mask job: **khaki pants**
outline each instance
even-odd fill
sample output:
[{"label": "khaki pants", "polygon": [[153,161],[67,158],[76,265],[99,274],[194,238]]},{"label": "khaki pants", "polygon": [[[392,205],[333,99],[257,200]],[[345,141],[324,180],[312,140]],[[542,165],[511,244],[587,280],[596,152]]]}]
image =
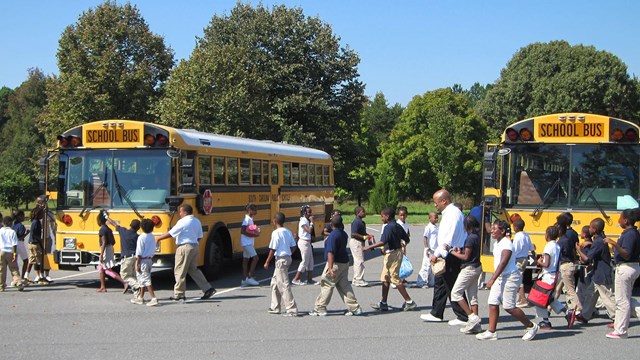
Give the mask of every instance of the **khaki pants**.
[{"label": "khaki pants", "polygon": [[281,310],[281,301],[283,302],[287,313],[297,313],[297,306],[292,293],[288,272],[292,261],[290,256],[285,256],[281,257],[277,257],[275,263],[275,269],[271,281],[271,305],[270,309],[277,310]]},{"label": "khaki pants", "polygon": [[615,319],[615,298],[614,294],[609,285],[601,284],[596,284],[592,282],[594,291],[593,295],[590,300],[583,304],[583,308],[582,315],[588,320],[592,318],[598,298],[600,299],[605,307],[608,315],[611,319]]},{"label": "khaki pants", "polygon": [[186,275],[188,274],[196,283],[203,292],[209,289],[211,286],[201,271],[197,268],[196,259],[199,252],[199,244],[185,244],[179,246],[176,250],[174,272],[176,283],[174,287],[174,296],[184,296],[186,288]]},{"label": "khaki pants", "polygon": [[349,263],[334,263],[333,270],[335,274],[335,278],[330,276],[328,262],[323,271],[320,284],[321,286],[321,291],[317,298],[316,298],[314,310],[319,313],[326,313],[326,309],[331,299],[334,287],[337,290],[350,312],[356,312],[361,311],[361,309],[354,294],[353,289],[348,280]]},{"label": "khaki pants", "polygon": [[121,265],[120,274],[123,280],[127,282],[132,289],[137,288],[138,284],[136,276],[136,268],[135,270],[136,256],[130,256],[121,260]]},{"label": "khaki pants", "polygon": [[352,254],[353,260],[353,275],[352,282],[356,284],[365,282],[364,279],[364,274],[365,268],[364,263],[363,242],[350,237],[349,242],[349,246]]},{"label": "khaki pants", "polygon": [[565,290],[566,301],[568,309],[575,309],[579,314],[582,310],[582,305],[576,292],[575,276],[576,268],[575,264],[571,263],[564,263],[559,266],[560,278],[556,287],[555,298],[558,299],[561,292],[561,287],[563,286]]},{"label": "khaki pants", "polygon": [[298,247],[300,251],[301,255],[301,261],[298,268],[297,272],[306,272],[313,271],[314,265],[313,249],[310,241],[301,239],[299,239],[298,243]]},{"label": "khaki pants", "polygon": [[632,306],[631,299],[634,281],[640,276],[640,265],[636,264],[620,264],[616,266],[615,273],[615,297],[616,307],[614,323],[614,329],[617,334],[627,334],[630,319],[632,311],[631,306]]},{"label": "khaki pants", "polygon": [[21,280],[20,275],[18,271],[18,267],[17,262],[13,261],[13,252],[0,252],[0,289],[3,290],[5,289],[5,273],[7,266],[13,277],[12,285],[21,284]]}]

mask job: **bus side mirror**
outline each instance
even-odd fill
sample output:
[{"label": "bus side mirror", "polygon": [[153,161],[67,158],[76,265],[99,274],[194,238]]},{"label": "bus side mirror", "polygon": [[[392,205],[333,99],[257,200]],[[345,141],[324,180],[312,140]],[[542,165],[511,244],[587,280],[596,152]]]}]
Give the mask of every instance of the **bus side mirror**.
[{"label": "bus side mirror", "polygon": [[497,188],[496,173],[496,168],[497,162],[496,160],[497,156],[496,152],[485,152],[483,159],[483,186],[486,188]]},{"label": "bus side mirror", "polygon": [[179,206],[183,203],[184,199],[183,197],[177,196],[169,196],[165,198],[165,201],[169,206],[170,211],[176,211]]}]

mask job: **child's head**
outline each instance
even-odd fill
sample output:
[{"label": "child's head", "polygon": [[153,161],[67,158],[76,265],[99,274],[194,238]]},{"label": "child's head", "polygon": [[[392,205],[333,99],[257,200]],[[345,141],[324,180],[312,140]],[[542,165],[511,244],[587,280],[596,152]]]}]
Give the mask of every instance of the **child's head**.
[{"label": "child's head", "polygon": [[148,219],[143,219],[141,223],[139,222],[140,225],[143,231],[143,232],[148,234],[152,232],[155,225],[152,220]]},{"label": "child's head", "polygon": [[277,212],[274,216],[274,220],[273,218],[274,223],[277,227],[281,227],[284,226],[285,219],[285,215],[281,212]]},{"label": "child's head", "polygon": [[584,240],[590,240],[592,236],[591,235],[590,230],[590,226],[588,225],[584,225],[581,230],[580,237]]},{"label": "child's head", "polygon": [[11,226],[13,223],[13,218],[10,216],[5,216],[1,219],[3,219],[3,225],[6,227],[11,227]]},{"label": "child's head", "polygon": [[429,213],[429,217],[430,223],[431,223],[435,225],[437,223],[438,219],[438,214],[435,212],[431,212]]},{"label": "child's head", "polygon": [[331,214],[331,218],[336,217],[334,216],[340,215],[341,217],[341,211],[337,209],[333,210]]},{"label": "child's head", "polygon": [[514,221],[513,222],[513,227],[515,232],[519,232],[524,230],[525,224],[525,223],[521,218]]},{"label": "child's head", "polygon": [[384,224],[388,223],[394,220],[395,218],[395,211],[394,209],[390,207],[385,207],[381,212],[381,219]]},{"label": "child's head", "polygon": [[505,221],[499,219],[494,222],[492,226],[491,235],[496,239],[500,240],[505,237],[506,234],[508,229],[510,229],[510,228],[509,224]]},{"label": "child's head", "polygon": [[465,231],[468,233],[472,233],[476,234],[479,233],[480,227],[479,221],[472,215],[467,215],[464,219],[463,223]]},{"label": "child's head", "polygon": [[308,205],[303,205],[300,210],[301,216],[308,218],[312,215],[312,210],[310,206]]},{"label": "child's head", "polygon": [[406,219],[408,215],[408,210],[406,206],[399,206],[397,210],[397,215],[398,219],[402,221],[403,223],[406,222]]},{"label": "child's head", "polygon": [[547,228],[545,233],[545,237],[547,242],[557,240],[559,235],[560,229],[558,225],[552,225]]},{"label": "child's head", "polygon": [[136,232],[141,228],[141,224],[140,220],[136,219],[135,219],[131,221],[130,225],[130,229]]},{"label": "child's head", "polygon": [[106,211],[102,210],[101,210],[98,215],[97,218],[98,225],[102,225],[101,226],[106,224],[108,218],[108,214]]},{"label": "child's head", "polygon": [[14,222],[19,223],[23,221],[24,221],[25,216],[24,211],[20,210],[17,210],[14,214],[14,218],[13,216]]},{"label": "child's head", "polygon": [[252,217],[253,216],[256,214],[257,214],[257,207],[255,203],[250,203],[246,205],[246,211],[248,215]]},{"label": "child's head", "polygon": [[334,216],[331,220],[331,225],[333,229],[344,229],[343,220],[340,214],[336,216]]},{"label": "child's head", "polygon": [[592,236],[595,235],[604,235],[604,230],[605,224],[604,220],[600,218],[596,218],[590,222],[589,229],[589,231]]},{"label": "child's head", "polygon": [[354,214],[356,217],[363,218],[366,216],[366,212],[364,208],[361,206],[356,206],[354,210]]},{"label": "child's head", "polygon": [[43,215],[43,209],[40,207],[37,206],[31,210],[30,218],[33,222],[33,220],[38,220],[42,219]]}]

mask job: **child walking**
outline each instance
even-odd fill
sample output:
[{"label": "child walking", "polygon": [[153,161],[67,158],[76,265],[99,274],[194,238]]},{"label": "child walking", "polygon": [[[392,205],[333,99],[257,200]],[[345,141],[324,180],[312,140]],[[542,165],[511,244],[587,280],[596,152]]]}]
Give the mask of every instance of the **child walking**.
[{"label": "child walking", "polygon": [[139,296],[134,295],[134,297],[131,301],[132,303],[142,305],[144,302],[145,287],[148,291],[152,299],[145,305],[150,306],[157,306],[158,302],[152,286],[151,277],[152,259],[155,253],[155,238],[152,233],[154,226],[153,220],[148,219],[142,219],[141,226],[143,233],[138,236],[136,248],[136,278],[139,288]]},{"label": "child walking", "polygon": [[[296,273],[292,282],[295,285],[304,285],[308,284],[313,285],[318,284],[312,280],[313,276],[314,261],[313,254],[313,249],[311,245],[312,240],[313,224],[312,209],[308,204],[301,207],[301,215],[298,228],[298,236],[299,238],[298,245],[301,255],[301,261],[298,267],[297,273]],[[307,272],[307,281],[305,282],[301,281],[300,279],[303,272]]]},{"label": "child walking", "polygon": [[255,233],[250,233],[246,230],[249,226],[254,225],[253,218],[257,213],[257,206],[253,203],[249,203],[246,207],[247,214],[245,216],[241,226],[241,245],[243,249],[243,260],[242,264],[243,272],[243,278],[241,281],[241,287],[250,286],[258,286],[259,284],[253,277],[254,272],[258,261],[258,257],[254,246],[254,238],[259,235]]},{"label": "child walking", "polygon": [[271,305],[267,312],[274,314],[280,314],[283,302],[286,309],[284,316],[298,316],[297,306],[292,293],[288,272],[292,262],[291,255],[297,245],[290,230],[284,227],[285,216],[281,211],[274,215],[273,223],[276,229],[272,232],[268,255],[264,265],[264,269],[268,269],[271,259],[275,257],[275,269],[271,281]]}]

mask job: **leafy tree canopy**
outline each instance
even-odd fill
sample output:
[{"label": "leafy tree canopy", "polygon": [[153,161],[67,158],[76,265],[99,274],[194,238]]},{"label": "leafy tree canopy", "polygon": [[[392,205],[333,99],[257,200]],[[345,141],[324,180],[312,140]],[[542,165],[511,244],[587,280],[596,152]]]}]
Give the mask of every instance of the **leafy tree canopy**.
[{"label": "leafy tree canopy", "polygon": [[617,57],[609,52],[596,50],[593,46],[576,45],[572,46],[565,41],[554,41],[547,43],[533,43],[519,50],[501,72],[501,76],[477,105],[476,109],[488,122],[492,130],[492,136],[498,138],[507,124],[533,116],[563,112],[585,112],[629,119],[634,119],[640,105],[637,81],[628,75],[626,65]]},{"label": "leafy tree canopy", "polygon": [[49,102],[39,124],[46,133],[49,140],[53,140],[60,132],[68,128],[93,120],[112,118],[124,118],[144,120],[153,120],[148,111],[151,104],[159,98],[162,84],[167,78],[173,63],[173,51],[165,45],[162,37],[152,33],[136,7],[129,4],[119,5],[111,1],[106,1],[100,5],[83,13],[75,24],[68,26],[62,33],[57,54],[59,73],[59,77],[53,77],[47,88]]},{"label": "leafy tree canopy", "polygon": [[254,8],[247,4],[238,3],[228,16],[214,16],[189,59],[181,62],[172,73],[165,87],[166,94],[153,111],[163,123],[178,127],[196,128],[203,131],[262,139],[269,139],[320,148],[330,153],[334,158],[338,183],[345,183],[349,165],[346,161],[352,146],[351,134],[358,129],[359,115],[365,101],[363,84],[358,80],[357,66],[360,60],[355,52],[340,45],[340,39],[332,33],[331,27],[316,17],[305,17],[301,9],[276,6],[268,9],[261,5]]}]

